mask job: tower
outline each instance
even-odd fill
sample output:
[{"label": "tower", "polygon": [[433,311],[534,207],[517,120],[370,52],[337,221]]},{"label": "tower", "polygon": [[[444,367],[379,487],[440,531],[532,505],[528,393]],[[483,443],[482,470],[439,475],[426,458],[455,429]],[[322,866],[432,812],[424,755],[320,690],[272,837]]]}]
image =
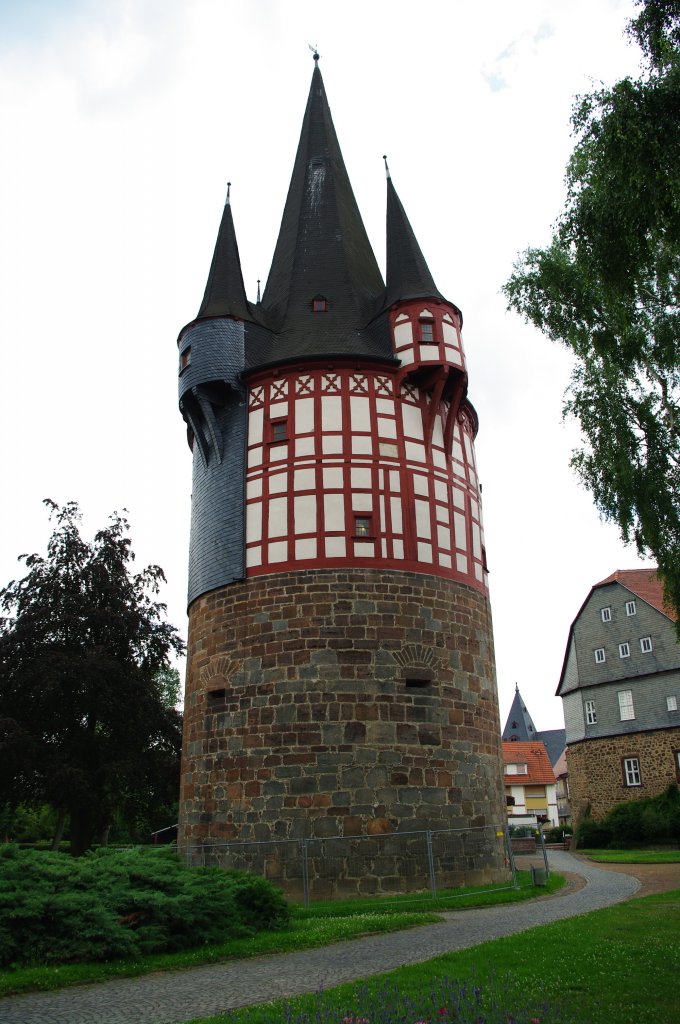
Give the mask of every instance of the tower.
[{"label": "tower", "polygon": [[[202,307],[179,335],[179,396],[194,458],[189,580],[189,633],[179,842],[183,847],[220,841],[343,836],[494,826],[504,821],[503,769],[479,487],[474,452],[477,417],[468,397],[461,311],[438,291],[387,171],[387,281],[383,283],[347,176],[315,54],[314,72],[277,244],[262,301],[246,300],[228,194]],[[499,853],[486,851],[479,859],[480,880],[503,869]]]}]

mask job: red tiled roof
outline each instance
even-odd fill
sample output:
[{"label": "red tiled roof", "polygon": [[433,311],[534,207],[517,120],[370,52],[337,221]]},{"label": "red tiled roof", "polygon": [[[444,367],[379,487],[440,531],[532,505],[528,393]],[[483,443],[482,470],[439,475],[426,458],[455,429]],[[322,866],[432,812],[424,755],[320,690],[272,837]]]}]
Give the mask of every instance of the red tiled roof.
[{"label": "red tiled roof", "polygon": [[657,574],[657,568],[627,570],[617,570],[608,577],[594,585],[599,586],[614,582],[618,582],[640,598],[672,619],[676,618],[674,611],[664,604],[663,585]]},{"label": "red tiled roof", "polygon": [[526,785],[553,783],[556,781],[555,776],[544,744],[533,741],[524,742],[520,741],[504,741],[502,745],[503,749],[503,758],[505,764],[527,763],[527,775],[505,774],[505,784]]}]

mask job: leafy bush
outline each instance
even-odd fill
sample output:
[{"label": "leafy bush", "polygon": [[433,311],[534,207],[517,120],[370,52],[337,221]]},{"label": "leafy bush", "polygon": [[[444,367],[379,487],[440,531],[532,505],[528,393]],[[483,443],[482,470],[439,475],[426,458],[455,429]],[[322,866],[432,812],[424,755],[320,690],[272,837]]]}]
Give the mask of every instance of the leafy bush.
[{"label": "leafy bush", "polygon": [[603,821],[599,823],[588,817],[584,818],[577,830],[577,846],[589,848],[605,848],[609,846],[621,848],[642,845],[652,842],[663,842],[674,841],[680,843],[680,792],[676,784],[671,784],[665,792],[655,797],[642,800],[635,800],[619,804],[612,808]]},{"label": "leafy bush", "polygon": [[8,846],[0,849],[0,966],[112,959],[156,952],[167,952],[223,942],[230,938],[250,935],[261,930],[279,930],[288,926],[288,908],[281,894],[267,880],[238,871],[225,871],[215,868],[188,868],[169,850],[97,851],[77,860],[63,854],[40,852]]},{"label": "leafy bush", "polygon": [[576,834],[578,847],[594,849],[608,847],[612,837],[611,830],[603,823],[599,823],[590,818],[584,818],[579,825]]},{"label": "leafy bush", "polygon": [[569,836],[573,834],[573,828],[569,825],[560,825],[560,826],[547,829],[543,832],[545,842],[551,844],[562,843],[565,836]]}]

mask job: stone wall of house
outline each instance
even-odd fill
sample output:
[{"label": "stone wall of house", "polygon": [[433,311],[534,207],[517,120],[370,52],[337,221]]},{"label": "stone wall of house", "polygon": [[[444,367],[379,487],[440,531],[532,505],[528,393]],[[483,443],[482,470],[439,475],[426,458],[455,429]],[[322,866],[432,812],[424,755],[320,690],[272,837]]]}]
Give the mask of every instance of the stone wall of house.
[{"label": "stone wall of house", "polygon": [[[281,573],[234,584],[199,597],[190,608],[188,673],[186,689],[179,842],[185,850],[230,839],[258,841],[367,835],[382,837],[415,830],[501,826],[505,820],[502,761],[490,610],[486,597],[466,585],[416,573],[360,569]],[[474,877],[480,881],[501,877],[505,869],[498,843],[479,849]],[[399,876],[399,865],[392,864],[386,874]],[[456,879],[456,865],[449,865],[449,879]]]},{"label": "stone wall of house", "polygon": [[[680,746],[680,727],[590,740],[569,744],[567,755],[569,786],[573,822],[576,827],[589,808],[593,818],[601,820],[615,804],[656,796],[678,779],[677,769]],[[627,758],[639,759],[641,782],[640,786],[626,786],[622,761]]]}]

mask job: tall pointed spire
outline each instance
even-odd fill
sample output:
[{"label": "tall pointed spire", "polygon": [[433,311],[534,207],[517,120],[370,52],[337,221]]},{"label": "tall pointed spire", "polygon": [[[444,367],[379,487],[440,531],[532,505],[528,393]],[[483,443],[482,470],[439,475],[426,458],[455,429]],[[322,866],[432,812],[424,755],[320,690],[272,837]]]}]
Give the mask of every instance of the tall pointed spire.
[{"label": "tall pointed spire", "polygon": [[389,306],[394,302],[417,298],[443,298],[436,286],[401,202],[394,187],[385,156],[384,156],[387,176],[387,213],[386,222],[387,244],[386,275],[386,294],[385,305]]},{"label": "tall pointed spire", "polygon": [[228,182],[226,200],[204,296],[197,318],[225,316],[232,316],[244,319],[252,319],[245,291],[231,209],[230,196],[231,182]]},{"label": "tall pointed spire", "polygon": [[[319,355],[332,350],[338,355],[338,339],[354,339],[374,314],[384,290],[382,279],[361,218],[342,157],[315,52],[315,65],[297,153],[273,261],[262,300],[262,307],[272,328],[290,339],[289,345],[302,352],[313,340]],[[324,314],[314,313],[314,299],[322,297],[325,301]]]}]

